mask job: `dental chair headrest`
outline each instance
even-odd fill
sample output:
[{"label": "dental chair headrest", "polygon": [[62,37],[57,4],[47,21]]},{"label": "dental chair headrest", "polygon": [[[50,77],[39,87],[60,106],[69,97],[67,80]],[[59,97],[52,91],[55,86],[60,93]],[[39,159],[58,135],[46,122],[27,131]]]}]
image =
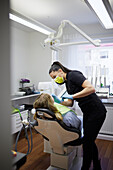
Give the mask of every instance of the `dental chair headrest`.
[{"label": "dental chair headrest", "polygon": [[[60,125],[61,126],[63,126],[61,127],[68,131],[74,132],[79,134],[79,136],[81,136],[81,132],[80,129],[78,129],[74,127],[70,127],[66,125],[63,121],[57,119],[54,113],[48,109],[46,108],[38,108],[37,107],[36,112],[40,112],[48,114],[48,115],[52,117],[48,117],[44,116],[45,119],[53,121],[57,121]],[[38,118],[39,118],[38,114],[37,117]]]},{"label": "dental chair headrest", "polygon": [[55,120],[56,118],[55,114],[53,112],[46,108],[38,108],[37,107],[36,112],[42,112],[48,114],[51,118],[48,117],[47,116],[47,120],[49,118],[49,120],[53,119],[52,120],[54,119]]}]

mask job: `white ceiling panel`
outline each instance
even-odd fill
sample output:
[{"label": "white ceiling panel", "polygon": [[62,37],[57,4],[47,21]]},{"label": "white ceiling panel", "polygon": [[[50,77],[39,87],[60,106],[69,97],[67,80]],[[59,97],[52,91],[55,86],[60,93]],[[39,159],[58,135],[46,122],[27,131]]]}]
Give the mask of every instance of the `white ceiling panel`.
[{"label": "white ceiling panel", "polygon": [[72,21],[74,24],[81,25],[86,24],[99,23],[99,21],[98,19],[92,11],[91,11],[83,0],[10,0],[10,8],[26,16],[28,16],[40,22],[53,29],[57,28],[60,24],[61,21],[65,19],[68,20]]}]

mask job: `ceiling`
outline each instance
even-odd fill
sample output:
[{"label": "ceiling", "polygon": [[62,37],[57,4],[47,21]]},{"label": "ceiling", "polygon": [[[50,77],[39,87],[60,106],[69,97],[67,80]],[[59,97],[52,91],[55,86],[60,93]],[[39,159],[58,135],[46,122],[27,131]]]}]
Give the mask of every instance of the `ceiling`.
[{"label": "ceiling", "polygon": [[[90,9],[84,1],[85,0],[10,0],[10,8],[15,11],[23,15],[33,19],[55,30],[57,30],[62,20],[69,20],[78,27],[84,31],[85,31],[85,33],[91,35],[89,36],[95,35],[95,38],[99,37],[99,38],[103,37],[103,35],[109,39],[113,38],[113,29],[106,29],[103,27],[95,13]],[[112,9],[113,11],[113,0],[108,0]],[[16,26],[21,27],[21,25],[20,24],[12,23]],[[106,2],[107,0],[103,0]],[[99,34],[100,36],[100,37],[98,36]]]},{"label": "ceiling", "polygon": [[109,0],[109,2],[111,6],[111,7],[113,11],[113,0]]},{"label": "ceiling", "polygon": [[[57,28],[60,24],[62,20],[67,19],[65,20],[69,20],[75,24],[78,25],[90,24],[99,23],[99,21],[97,17],[96,16],[86,4],[84,1],[85,0],[10,0],[10,8],[24,15],[36,20],[49,27],[53,29]],[[113,0],[109,0],[111,1]]]}]

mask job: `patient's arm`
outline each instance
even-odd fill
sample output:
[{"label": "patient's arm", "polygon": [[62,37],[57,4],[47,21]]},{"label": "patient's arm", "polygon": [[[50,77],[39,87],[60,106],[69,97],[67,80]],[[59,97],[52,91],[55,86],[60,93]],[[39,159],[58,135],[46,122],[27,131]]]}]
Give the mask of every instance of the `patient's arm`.
[{"label": "patient's arm", "polygon": [[72,107],[74,102],[73,100],[69,99],[65,99],[64,102],[63,100],[61,104],[67,106]]}]

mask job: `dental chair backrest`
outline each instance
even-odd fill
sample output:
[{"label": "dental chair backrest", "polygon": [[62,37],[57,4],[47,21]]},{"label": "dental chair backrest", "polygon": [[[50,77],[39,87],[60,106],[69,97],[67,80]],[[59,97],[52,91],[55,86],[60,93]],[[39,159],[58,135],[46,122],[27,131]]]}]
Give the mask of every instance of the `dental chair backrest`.
[{"label": "dental chair backrest", "polygon": [[49,140],[52,151],[52,152],[60,154],[64,154],[65,153],[64,148],[64,144],[71,141],[75,140],[79,138],[81,134],[81,132],[80,130],[75,128],[69,127],[66,125],[65,125],[63,121],[60,121],[56,119],[55,114],[51,111],[47,109],[43,108],[38,108],[37,110],[36,108],[37,114],[37,116],[38,126],[33,127],[44,137]]}]

